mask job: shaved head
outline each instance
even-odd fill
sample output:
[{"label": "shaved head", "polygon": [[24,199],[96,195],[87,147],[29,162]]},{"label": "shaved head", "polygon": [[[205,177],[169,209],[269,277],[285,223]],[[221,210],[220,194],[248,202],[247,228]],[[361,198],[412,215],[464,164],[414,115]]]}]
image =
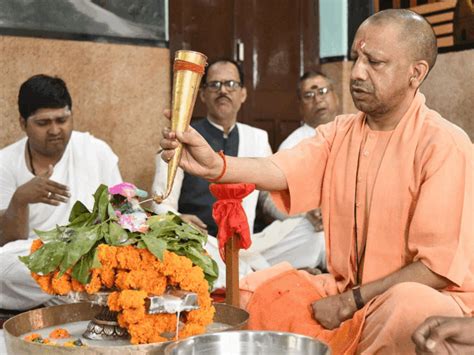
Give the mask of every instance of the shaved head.
[{"label": "shaved head", "polygon": [[430,24],[421,16],[409,10],[403,9],[390,9],[376,13],[367,19],[363,24],[378,25],[396,24],[400,27],[399,40],[406,43],[414,61],[424,60],[428,63],[430,71],[435,64],[437,55],[437,42],[436,37]]}]

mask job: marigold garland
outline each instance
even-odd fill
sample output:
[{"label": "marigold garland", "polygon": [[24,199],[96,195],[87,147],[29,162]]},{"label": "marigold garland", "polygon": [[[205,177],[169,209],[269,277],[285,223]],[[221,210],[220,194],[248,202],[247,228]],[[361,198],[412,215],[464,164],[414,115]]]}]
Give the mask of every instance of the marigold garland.
[{"label": "marigold garland", "polygon": [[[176,314],[157,314],[151,315],[146,313],[145,300],[148,296],[163,294],[168,286],[196,293],[198,297],[199,309],[183,313],[180,319],[185,325],[179,332],[180,339],[190,336],[205,333],[207,325],[211,323],[215,312],[209,292],[209,286],[200,267],[194,266],[191,260],[166,250],[163,255],[163,263],[159,260],[147,249],[139,249],[133,246],[116,247],[101,243],[97,248],[97,254],[102,267],[93,269],[89,283],[84,286],[72,277],[70,269],[60,277],[58,270],[45,275],[31,273],[33,277],[43,290],[50,294],[64,295],[72,291],[85,291],[90,294],[96,293],[103,288],[110,289],[114,287],[120,290],[110,294],[108,300],[110,310],[118,312],[118,321],[120,326],[127,329],[131,337],[131,344],[139,344],[168,341],[162,334],[168,332],[175,332],[177,323]],[[44,244],[38,239],[32,243],[31,254]]]}]

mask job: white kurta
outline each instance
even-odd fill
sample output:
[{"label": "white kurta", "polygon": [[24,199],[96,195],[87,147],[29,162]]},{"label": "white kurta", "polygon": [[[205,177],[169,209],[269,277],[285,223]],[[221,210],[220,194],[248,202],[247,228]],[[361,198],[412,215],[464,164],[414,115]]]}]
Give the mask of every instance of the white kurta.
[{"label": "white kurta", "polygon": [[313,137],[316,133],[316,129],[312,127],[305,123],[294,131],[283,141],[279,147],[279,151],[283,149],[290,149],[297,145],[298,144],[303,140],[307,138]]},{"label": "white kurta", "polygon": [[[13,309],[24,309],[33,307],[42,303],[51,298],[40,290],[32,279],[27,268],[18,259],[18,255],[28,255],[31,241],[35,236],[33,229],[42,230],[49,230],[58,225],[67,224],[69,215],[73,205],[78,200],[85,204],[91,210],[94,202],[93,194],[100,184],[113,185],[122,181],[118,166],[118,158],[107,144],[87,133],[73,131],[69,142],[61,159],[55,166],[51,180],[61,183],[69,187],[71,195],[67,203],[63,203],[58,206],[53,206],[41,203],[29,205],[29,239],[12,242],[0,248],[1,283],[0,292],[0,308]],[[0,210],[6,209],[16,189],[33,178],[33,174],[28,170],[25,159],[25,150],[27,138],[26,137],[0,151]]]}]

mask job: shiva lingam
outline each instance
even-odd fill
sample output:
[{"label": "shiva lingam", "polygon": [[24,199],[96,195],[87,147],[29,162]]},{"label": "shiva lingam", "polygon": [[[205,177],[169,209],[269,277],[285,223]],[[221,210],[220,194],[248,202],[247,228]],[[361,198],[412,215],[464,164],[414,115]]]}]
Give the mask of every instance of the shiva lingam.
[{"label": "shiva lingam", "polygon": [[[101,306],[101,311],[89,323],[86,330],[83,334],[84,338],[92,340],[103,340],[126,339],[129,337],[127,330],[119,326],[117,319],[117,312],[111,311],[107,305],[108,297],[113,290],[100,291],[94,294],[89,294],[85,292],[70,292],[66,297],[69,301],[78,302],[86,302]],[[162,313],[177,314],[177,322],[176,333],[165,333],[161,335],[171,340],[175,338],[179,331],[179,313],[198,309],[198,294],[176,289],[169,287],[162,296],[149,296],[145,301],[145,306],[148,314],[157,314]]]}]

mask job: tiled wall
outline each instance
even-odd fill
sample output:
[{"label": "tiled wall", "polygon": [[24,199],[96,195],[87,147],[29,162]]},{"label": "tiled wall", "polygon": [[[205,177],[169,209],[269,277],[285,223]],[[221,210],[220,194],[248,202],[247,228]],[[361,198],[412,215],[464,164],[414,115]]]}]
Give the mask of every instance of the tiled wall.
[{"label": "tiled wall", "polygon": [[120,168],[125,181],[133,182],[138,186],[149,191],[151,187],[154,171],[154,158],[159,145],[159,137],[164,121],[162,114],[163,109],[170,106],[169,50],[164,48],[87,42],[6,36],[0,36],[0,66],[1,70],[0,91],[0,149],[24,136],[18,124],[17,94],[20,84],[34,74],[42,73],[59,76],[66,81],[73,100],[73,109],[75,129],[81,131],[90,131],[93,135],[106,141],[120,158]]},{"label": "tiled wall", "polygon": [[[437,63],[420,89],[425,96],[428,107],[437,111],[445,118],[464,129],[474,142],[474,86],[473,82],[474,74],[474,49],[464,51],[443,53],[438,55]],[[351,113],[356,111],[351,98],[349,89],[350,73],[352,62],[348,61],[342,61],[322,64],[322,71],[328,75],[336,81],[336,91],[342,101],[341,113]]]}]

